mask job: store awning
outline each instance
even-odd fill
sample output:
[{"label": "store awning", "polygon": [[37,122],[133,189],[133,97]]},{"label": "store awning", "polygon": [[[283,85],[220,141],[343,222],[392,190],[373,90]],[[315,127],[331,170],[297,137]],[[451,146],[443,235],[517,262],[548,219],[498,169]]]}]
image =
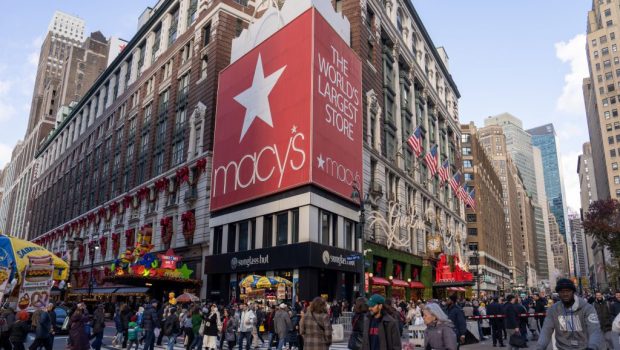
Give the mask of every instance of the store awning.
[{"label": "store awning", "polygon": [[464,292],[467,290],[465,288],[461,287],[451,287],[446,289],[449,291]]},{"label": "store awning", "polygon": [[390,286],[391,285],[390,283],[387,279],[379,277],[372,277],[371,279],[371,283],[374,285],[386,286]]},{"label": "store awning", "polygon": [[147,287],[126,287],[122,288],[117,288],[114,293],[115,294],[125,295],[128,294],[142,294],[147,292],[149,288]]},{"label": "store awning", "polygon": [[[100,286],[99,288],[95,287],[97,288],[92,288],[91,293],[92,294],[110,294],[114,293],[117,289],[117,287],[105,287],[101,288]],[[80,289],[74,289],[69,292],[69,294],[78,295],[89,294],[89,289],[87,288],[84,288]]]},{"label": "store awning", "polygon": [[423,289],[425,288],[424,284],[418,281],[414,281],[410,282],[410,288],[417,289]]},{"label": "store awning", "polygon": [[410,287],[409,283],[406,282],[406,281],[398,279],[392,279],[392,285],[398,287],[403,287],[407,288]]}]

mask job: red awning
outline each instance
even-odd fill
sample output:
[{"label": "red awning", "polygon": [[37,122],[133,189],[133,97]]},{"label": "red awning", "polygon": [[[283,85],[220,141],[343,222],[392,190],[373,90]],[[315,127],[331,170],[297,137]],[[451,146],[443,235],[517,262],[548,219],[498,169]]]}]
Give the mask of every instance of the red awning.
[{"label": "red awning", "polygon": [[407,288],[409,287],[409,283],[406,282],[406,281],[398,279],[392,279],[392,285],[398,287],[403,287]]},{"label": "red awning", "polygon": [[372,277],[371,279],[371,283],[374,285],[386,286],[390,286],[390,282],[387,279],[379,277]]},{"label": "red awning", "polygon": [[425,288],[424,284],[418,281],[412,281],[410,284],[410,288],[419,289],[423,289]]},{"label": "red awning", "polygon": [[466,289],[462,287],[458,287],[459,291],[464,292],[466,292]]}]

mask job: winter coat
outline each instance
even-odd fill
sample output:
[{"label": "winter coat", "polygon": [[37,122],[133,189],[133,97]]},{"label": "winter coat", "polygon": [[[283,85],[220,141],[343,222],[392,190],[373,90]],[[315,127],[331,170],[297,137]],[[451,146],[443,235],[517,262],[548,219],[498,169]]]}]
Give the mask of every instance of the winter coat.
[{"label": "winter coat", "polygon": [[53,310],[49,312],[48,313],[48,314],[50,318],[51,329],[53,332],[54,334],[58,329],[57,322],[57,318],[56,314]]},{"label": "winter coat", "polygon": [[[502,315],[503,313],[503,309],[502,305],[497,302],[494,301],[488,305],[486,311],[488,316],[489,315]],[[502,327],[505,321],[501,318],[490,318],[490,323],[492,327]]]},{"label": "winter coat", "polygon": [[325,313],[315,314],[311,312],[307,312],[301,320],[299,325],[300,329],[300,333],[303,337],[304,343],[304,349],[311,350],[328,350],[332,342],[332,327],[329,319],[329,315]]},{"label": "winter coat", "polygon": [[129,323],[128,337],[126,338],[130,341],[134,341],[138,339],[138,335],[141,331],[141,329],[138,325],[137,323],[132,321],[132,322]]},{"label": "winter coat", "polygon": [[93,317],[92,326],[94,334],[98,334],[103,332],[105,328],[105,318],[103,309],[99,308],[94,312]]},{"label": "winter coat", "polygon": [[536,313],[543,313],[545,312],[547,303],[545,299],[545,298],[542,298],[542,297],[535,301],[535,304],[534,309]]},{"label": "winter coat", "polygon": [[51,326],[51,321],[48,312],[44,311],[42,312],[41,312],[39,320],[36,329],[35,334],[35,338],[38,339],[45,339],[49,338],[50,334]]},{"label": "winter coat", "polygon": [[194,313],[191,317],[191,325],[194,335],[198,335],[201,325],[201,324],[203,320],[201,315],[199,314],[201,313]]},{"label": "winter coat", "polygon": [[285,339],[288,333],[288,332],[292,330],[292,323],[290,318],[288,312],[281,309],[276,311],[273,322],[274,331],[280,339]]},{"label": "winter coat", "polygon": [[[489,328],[490,326],[489,319],[483,318],[480,323],[482,328]],[[478,310],[478,314],[481,316],[487,316],[487,312],[486,307],[479,307]]]},{"label": "winter coat", "polygon": [[175,312],[172,314],[167,316],[165,322],[164,321],[163,331],[165,336],[169,336],[176,335],[180,334],[180,323],[178,317]]},{"label": "winter coat", "polygon": [[455,332],[458,337],[466,335],[467,330],[466,321],[463,310],[458,306],[454,304],[447,308],[446,313],[449,319],[451,320],[455,327]]},{"label": "winter coat", "polygon": [[[398,321],[388,314],[384,312],[378,326],[378,335],[380,343],[380,350],[400,350],[402,346],[401,343],[399,327]],[[370,320],[373,316],[370,313],[364,320],[364,328],[362,348],[364,350],[370,350],[369,334]]]},{"label": "winter coat", "polygon": [[225,322],[226,326],[222,331],[224,335],[226,341],[236,341],[236,332],[239,325],[239,322],[236,316],[229,316],[227,321]]},{"label": "winter coat", "polygon": [[274,332],[274,322],[275,312],[269,312],[266,317],[265,324],[265,330],[268,332]]},{"label": "winter coat", "polygon": [[608,305],[606,301],[604,300],[599,301],[595,300],[593,304],[597,314],[600,323],[600,327],[603,333],[611,331],[612,324],[612,320],[610,310]]},{"label": "winter coat", "polygon": [[25,342],[30,328],[27,323],[28,322],[21,321],[18,321],[14,322],[10,329],[10,331],[9,340],[13,343],[23,343]]},{"label": "winter coat", "polygon": [[[573,305],[567,309],[562,302],[558,302],[548,309],[536,348],[538,350],[545,350],[547,347],[555,330],[555,335],[556,345],[559,350],[570,349],[584,349],[586,348],[599,349],[599,345],[603,343],[603,335],[600,328],[600,324],[594,307],[581,298],[576,297]],[[576,341],[576,346],[571,343]]]},{"label": "winter coat", "polygon": [[362,349],[364,329],[365,313],[355,313],[352,319],[352,331],[350,337],[349,344],[349,349],[356,350],[360,350]]},{"label": "winter coat", "polygon": [[90,350],[89,338],[85,330],[85,325],[88,321],[88,317],[78,312],[74,312],[70,319],[71,323],[69,334],[71,341],[71,350]]},{"label": "winter coat", "polygon": [[504,320],[506,329],[515,329],[519,328],[519,319],[517,311],[516,305],[512,303],[506,302],[503,307],[503,312],[506,316]]},{"label": "winter coat", "polygon": [[613,320],[619,313],[620,315],[620,301],[616,300],[610,305],[611,316]]},{"label": "winter coat", "polygon": [[620,314],[618,314],[615,318],[612,323],[612,332],[617,333],[615,334],[620,334]]},{"label": "winter coat", "polygon": [[120,315],[120,319],[123,331],[124,330],[128,330],[128,326],[131,318],[131,311],[128,309],[124,309],[126,310],[121,311]]},{"label": "winter coat", "polygon": [[159,323],[158,319],[157,312],[153,306],[152,305],[148,305],[145,310],[143,314],[142,321],[142,326],[145,331],[151,331],[158,327],[159,327]]},{"label": "winter coat", "polygon": [[251,310],[246,310],[241,313],[240,314],[240,320],[239,331],[242,332],[251,332],[256,322],[256,317],[255,313]]},{"label": "winter coat", "polygon": [[431,324],[427,325],[424,338],[425,344],[425,348],[429,347],[435,350],[456,350],[457,348],[456,336],[452,322],[450,321],[444,322],[438,321]]},{"label": "winter coat", "polygon": [[218,313],[209,313],[209,315],[205,317],[204,334],[206,336],[217,336],[218,334],[218,323],[220,322]]}]

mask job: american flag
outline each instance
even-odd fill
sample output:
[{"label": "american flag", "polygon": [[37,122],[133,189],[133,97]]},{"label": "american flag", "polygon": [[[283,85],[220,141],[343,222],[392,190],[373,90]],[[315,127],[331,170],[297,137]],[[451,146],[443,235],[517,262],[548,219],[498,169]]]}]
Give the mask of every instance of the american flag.
[{"label": "american flag", "polygon": [[437,173],[438,169],[438,160],[437,149],[437,145],[434,145],[431,149],[431,151],[426,154],[424,158],[424,160],[429,170],[430,174],[431,177],[435,175]]},{"label": "american flag", "polygon": [[476,210],[475,193],[475,188],[473,188],[467,195],[465,202],[471,208],[474,210]]},{"label": "american flag", "polygon": [[461,186],[460,185],[457,192],[457,196],[462,202],[466,202],[467,194],[466,190]]},{"label": "american flag", "polygon": [[446,160],[441,167],[440,167],[438,171],[441,181],[440,183],[442,184],[447,181],[448,181],[450,177],[449,170],[449,165],[450,167],[448,160]]},{"label": "american flag", "polygon": [[460,171],[456,171],[458,172],[449,180],[450,187],[451,185],[452,190],[455,195],[458,193],[458,189],[460,184],[461,179],[461,175]]},{"label": "american flag", "polygon": [[420,127],[417,127],[414,132],[407,140],[407,144],[417,157],[419,157],[423,150],[422,145],[421,132]]}]

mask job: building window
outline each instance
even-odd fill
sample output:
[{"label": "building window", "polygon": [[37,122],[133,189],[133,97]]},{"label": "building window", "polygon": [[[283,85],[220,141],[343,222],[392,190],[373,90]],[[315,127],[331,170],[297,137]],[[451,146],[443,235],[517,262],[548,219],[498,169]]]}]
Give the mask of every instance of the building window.
[{"label": "building window", "polygon": [[608,35],[610,35],[610,39],[613,40],[615,40],[615,34],[616,33],[612,32]]},{"label": "building window", "polygon": [[190,3],[188,10],[187,26],[189,27],[194,21],[196,19],[197,7],[198,0],[191,0]]},{"label": "building window", "polygon": [[610,157],[616,157],[616,151],[615,149],[611,149],[610,152]]},{"label": "building window", "polygon": [[614,122],[614,129],[618,130],[619,128],[620,130],[620,122]]},{"label": "building window", "polygon": [[206,55],[204,55],[201,61],[201,79],[203,79],[207,77],[208,69],[208,56]]},{"label": "building window", "polygon": [[592,46],[596,46],[597,44],[597,40],[596,39],[592,39]]},{"label": "building window", "polygon": [[472,161],[470,160],[463,160],[463,167],[466,168],[472,168]]},{"label": "building window", "polygon": [[263,248],[268,248],[273,246],[273,217],[270,215],[268,215],[263,217]]},{"label": "building window", "polygon": [[614,184],[620,184],[620,176],[614,176]]},{"label": "building window", "polygon": [[473,173],[464,173],[464,177],[465,181],[473,181],[475,177]]},{"label": "building window", "polygon": [[236,242],[236,224],[229,224],[228,227],[228,237],[227,252],[235,252]]},{"label": "building window", "polygon": [[607,17],[611,16],[611,9],[606,9],[604,12],[605,17]]},{"label": "building window", "polygon": [[352,220],[345,219],[344,221],[345,245],[345,249],[350,250],[355,250],[355,244],[356,240],[355,235],[355,222],[351,221]]},{"label": "building window", "polygon": [[168,47],[169,47],[176,41],[179,18],[179,10],[178,6],[174,12],[175,13],[171,13],[171,17],[172,17],[169,30],[168,41]]},{"label": "building window", "polygon": [[467,222],[473,223],[477,221],[477,219],[476,214],[467,214],[466,217]]},{"label": "building window", "polygon": [[277,232],[276,231],[277,237],[276,243],[278,246],[282,245],[286,245],[288,241],[288,212],[283,212],[285,213],[281,213],[276,216]]},{"label": "building window", "polygon": [[462,155],[467,156],[471,155],[471,148],[469,147],[462,147]]},{"label": "building window", "polygon": [[613,25],[613,21],[612,20],[609,20],[606,22],[606,26],[609,27]]},{"label": "building window", "polygon": [[467,234],[470,236],[477,236],[477,228],[467,228]]},{"label": "building window", "polygon": [[611,123],[607,123],[609,124],[606,124],[606,130],[608,131],[612,131],[613,129]]},{"label": "building window", "polygon": [[604,107],[608,106],[609,104],[609,102],[607,98],[604,98],[602,101]]},{"label": "building window", "polygon": [[609,111],[605,111],[604,114],[605,119],[610,119],[610,113]]},{"label": "building window", "polygon": [[609,60],[605,60],[603,63],[604,68],[606,68],[606,69],[611,67],[611,61]]},{"label": "building window", "polygon": [[299,209],[295,209],[291,211],[291,224],[292,238],[292,242],[290,243],[298,243],[299,241]]},{"label": "building window", "polygon": [[612,170],[618,170],[618,164],[617,162],[614,162],[611,164]]},{"label": "building window", "polygon": [[461,137],[461,143],[470,143],[470,141],[471,135],[469,134],[462,134]]},{"label": "building window", "polygon": [[246,251],[248,250],[249,244],[249,238],[248,221],[243,221],[238,224],[238,231],[239,241],[238,250],[239,252]]},{"label": "building window", "polygon": [[223,227],[221,226],[214,227],[213,251],[214,256],[215,255],[220,254],[222,253],[223,233]]},{"label": "building window", "polygon": [[609,54],[609,48],[606,47],[601,49],[601,54],[604,56]]}]

